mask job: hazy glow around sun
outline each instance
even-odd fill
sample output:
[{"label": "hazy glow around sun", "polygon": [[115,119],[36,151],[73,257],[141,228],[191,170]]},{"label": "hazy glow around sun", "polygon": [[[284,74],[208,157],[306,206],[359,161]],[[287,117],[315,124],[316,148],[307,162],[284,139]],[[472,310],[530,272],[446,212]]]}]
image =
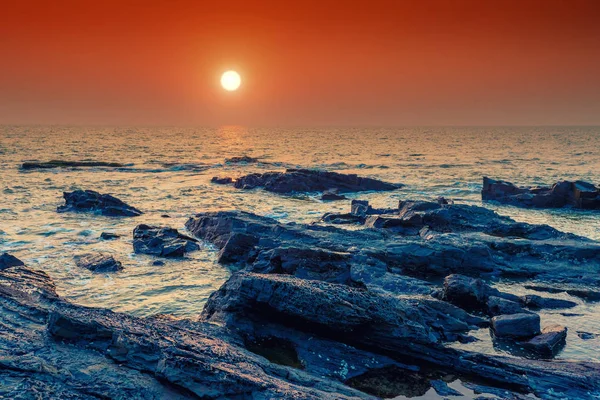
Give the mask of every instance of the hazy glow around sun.
[{"label": "hazy glow around sun", "polygon": [[230,70],[224,73],[221,77],[221,84],[224,89],[228,91],[235,91],[240,87],[241,83],[241,77],[236,71]]}]

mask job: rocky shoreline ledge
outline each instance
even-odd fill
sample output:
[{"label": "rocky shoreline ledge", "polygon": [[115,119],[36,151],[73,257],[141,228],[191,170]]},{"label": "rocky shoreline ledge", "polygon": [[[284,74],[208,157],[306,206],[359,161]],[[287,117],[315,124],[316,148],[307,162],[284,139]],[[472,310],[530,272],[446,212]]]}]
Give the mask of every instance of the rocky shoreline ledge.
[{"label": "rocky shoreline ledge", "polygon": [[[57,295],[52,278],[8,254],[0,255],[0,397],[17,398],[121,399],[130,398],[153,399],[366,399],[425,394],[432,387],[440,397],[459,395],[449,384],[457,380],[475,393],[502,399],[597,399],[600,395],[600,363],[554,359],[572,333],[568,327],[540,321],[539,309],[570,309],[580,302],[600,301],[600,243],[544,225],[522,224],[483,207],[463,205],[441,198],[431,201],[401,200],[396,208],[376,209],[366,201],[352,200],[348,213],[328,213],[313,224],[281,223],[272,218],[235,210],[197,213],[185,223],[191,238],[172,228],[139,224],[133,232],[133,251],[155,257],[180,257],[206,243],[218,249],[218,261],[235,272],[213,295],[194,319],[180,319],[165,315],[144,318],[72,304]],[[240,188],[273,187],[275,193],[378,190],[394,190],[400,186],[350,175],[308,172],[294,187],[293,172],[254,175]],[[66,211],[82,211],[120,217],[141,216],[142,212],[112,196],[92,191],[65,193]],[[519,349],[510,355],[493,355],[458,349],[453,344],[474,342],[473,330],[487,329],[493,341]],[[76,259],[81,268],[118,274],[121,264],[110,256],[82,255]],[[540,294],[519,296],[494,288],[497,279],[519,281]],[[564,290],[577,302],[551,295]]]}]

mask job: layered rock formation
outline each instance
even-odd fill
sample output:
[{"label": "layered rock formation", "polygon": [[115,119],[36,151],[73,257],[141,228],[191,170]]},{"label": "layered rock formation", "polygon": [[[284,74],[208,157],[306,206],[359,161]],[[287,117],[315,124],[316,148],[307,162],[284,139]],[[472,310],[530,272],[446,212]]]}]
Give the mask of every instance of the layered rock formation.
[{"label": "layered rock formation", "polygon": [[590,183],[582,181],[563,181],[555,183],[552,187],[521,187],[517,186],[512,183],[483,177],[482,200],[489,200],[521,207],[542,208],[556,208],[569,207],[583,209],[591,209],[596,210],[600,209],[600,188]]},{"label": "layered rock formation", "polygon": [[235,180],[227,178],[213,178],[212,182],[224,184],[232,182],[235,188],[242,189],[248,189],[261,188],[267,191],[282,194],[287,194],[299,192],[324,192],[333,190],[337,193],[343,193],[369,191],[387,191],[396,190],[403,185],[384,182],[376,179],[364,177],[360,177],[354,174],[344,174],[319,170],[299,169],[288,169],[284,172],[277,172],[255,173],[243,176]]}]

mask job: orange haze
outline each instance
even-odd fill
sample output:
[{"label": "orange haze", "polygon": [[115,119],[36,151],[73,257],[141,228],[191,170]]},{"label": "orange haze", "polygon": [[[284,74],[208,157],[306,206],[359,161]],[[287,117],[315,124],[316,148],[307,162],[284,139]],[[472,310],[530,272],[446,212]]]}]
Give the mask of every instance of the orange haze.
[{"label": "orange haze", "polygon": [[[338,125],[535,124],[600,124],[600,0],[515,0],[327,1],[173,0],[167,1],[61,0],[47,1],[7,0],[0,7],[0,123],[165,124]],[[227,94],[219,85],[219,75],[226,69],[237,69],[244,79],[240,91]]]}]

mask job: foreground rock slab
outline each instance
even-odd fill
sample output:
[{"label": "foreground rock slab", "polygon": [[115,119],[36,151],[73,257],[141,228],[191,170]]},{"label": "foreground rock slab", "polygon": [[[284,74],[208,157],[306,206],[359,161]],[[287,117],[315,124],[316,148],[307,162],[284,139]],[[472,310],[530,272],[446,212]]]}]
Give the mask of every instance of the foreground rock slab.
[{"label": "foreground rock slab", "polygon": [[226,330],[211,324],[168,318],[138,318],[105,310],[76,306],[62,300],[56,294],[53,282],[45,273],[22,267],[14,267],[0,272],[0,315],[11,315],[3,319],[0,334],[0,394],[7,398],[90,399],[214,399],[234,398],[242,399],[365,399],[373,397],[348,387],[334,380],[327,379],[296,369],[275,364],[245,349],[240,339]]},{"label": "foreground rock slab", "polygon": [[106,216],[112,216],[135,217],[143,214],[141,211],[127,204],[121,200],[109,194],[101,194],[98,192],[90,190],[77,190],[73,192],[64,192],[63,194],[66,204],[58,207],[57,212],[77,211],[96,212]]},{"label": "foreground rock slab", "polygon": [[[364,177],[360,177],[354,174],[344,174],[333,172],[317,170],[301,169],[288,169],[284,172],[278,172],[256,173],[243,176],[234,181],[234,187],[241,189],[247,189],[262,188],[267,191],[282,194],[289,194],[297,192],[324,192],[333,190],[339,193],[343,193],[369,191],[387,191],[396,190],[403,185],[384,182],[376,179]],[[228,181],[223,180],[217,183],[224,183]]]},{"label": "foreground rock slab", "polygon": [[490,200],[521,207],[542,208],[555,208],[570,207],[582,209],[600,210],[600,188],[590,183],[582,181],[564,181],[558,182],[551,187],[519,187],[509,182],[491,179],[484,176],[483,181],[482,200]]},{"label": "foreground rock slab", "polygon": [[183,257],[186,253],[197,250],[200,248],[196,240],[180,233],[175,228],[150,226],[142,224],[136,227],[133,232],[133,246],[135,253],[147,254],[164,257]]}]

